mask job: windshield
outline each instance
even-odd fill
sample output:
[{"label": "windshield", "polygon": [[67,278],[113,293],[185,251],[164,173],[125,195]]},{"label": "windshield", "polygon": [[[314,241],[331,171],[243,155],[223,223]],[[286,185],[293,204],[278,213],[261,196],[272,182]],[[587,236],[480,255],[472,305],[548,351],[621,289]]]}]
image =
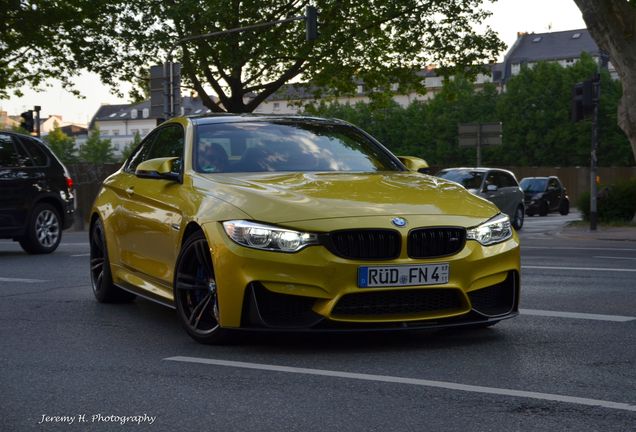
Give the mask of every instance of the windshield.
[{"label": "windshield", "polygon": [[443,171],[438,173],[438,177],[446,179],[459,183],[467,189],[480,189],[483,179],[484,173],[482,172],[466,170],[452,170],[448,171]]},{"label": "windshield", "polygon": [[353,127],[312,121],[256,121],[249,122],[205,124],[197,126],[194,150],[194,165],[197,171],[207,173],[230,172],[329,171],[355,171],[364,172],[387,171],[401,171],[400,163],[386,151]]},{"label": "windshield", "polygon": [[547,178],[524,178],[520,183],[521,189],[525,192],[534,193],[543,192],[546,190],[548,181]]}]

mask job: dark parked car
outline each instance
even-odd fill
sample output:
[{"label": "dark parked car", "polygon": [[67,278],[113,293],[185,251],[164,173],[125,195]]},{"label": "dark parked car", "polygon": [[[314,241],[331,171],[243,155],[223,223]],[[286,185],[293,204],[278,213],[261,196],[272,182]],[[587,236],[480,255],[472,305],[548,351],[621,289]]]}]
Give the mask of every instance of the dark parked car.
[{"label": "dark parked car", "polygon": [[443,178],[459,183],[472,193],[493,202],[501,211],[509,216],[513,227],[518,230],[522,228],[524,220],[524,195],[513,173],[506,170],[494,168],[481,168],[447,168],[437,173],[437,176]]},{"label": "dark parked car", "polygon": [[52,253],[59,245],[63,230],[72,225],[75,208],[75,200],[73,190],[73,182],[66,168],[48,148],[38,139],[28,136],[10,132],[0,131],[0,238],[17,240],[25,251],[32,254]]},{"label": "dark parked car", "polygon": [[548,177],[528,177],[521,180],[520,185],[524,192],[524,199],[527,215],[532,216],[537,213],[542,216],[546,215],[550,212],[554,212],[558,211],[561,215],[567,215],[569,212],[569,199],[566,189],[562,184],[558,177],[554,176]]}]

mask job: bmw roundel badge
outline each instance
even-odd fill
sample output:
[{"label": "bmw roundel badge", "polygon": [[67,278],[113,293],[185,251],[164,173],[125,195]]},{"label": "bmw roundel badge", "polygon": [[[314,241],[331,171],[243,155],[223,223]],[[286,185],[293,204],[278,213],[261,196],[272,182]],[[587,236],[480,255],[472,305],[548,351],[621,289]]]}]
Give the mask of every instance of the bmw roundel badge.
[{"label": "bmw roundel badge", "polygon": [[394,217],[391,222],[396,226],[399,227],[404,227],[407,223],[407,222],[404,218],[398,217]]}]

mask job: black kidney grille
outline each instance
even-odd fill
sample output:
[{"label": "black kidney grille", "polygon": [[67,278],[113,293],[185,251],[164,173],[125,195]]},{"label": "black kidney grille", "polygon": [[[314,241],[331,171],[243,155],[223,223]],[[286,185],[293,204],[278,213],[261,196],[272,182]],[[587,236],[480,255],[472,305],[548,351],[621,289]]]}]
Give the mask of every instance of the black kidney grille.
[{"label": "black kidney grille", "polygon": [[435,228],[426,228],[414,229],[409,233],[408,242],[408,255],[412,258],[427,258],[445,256],[455,254],[463,249],[466,239],[466,231],[464,228],[452,227],[437,227]]},{"label": "black kidney grille", "polygon": [[357,230],[349,230],[337,231],[330,233],[327,243],[328,248],[335,254],[343,258],[364,260],[367,259],[373,260],[392,259],[399,256],[401,246],[400,235],[397,231],[376,229],[374,230],[361,229]]},{"label": "black kidney grille", "polygon": [[332,310],[332,316],[355,316],[402,315],[409,315],[461,309],[463,305],[461,294],[455,289],[411,289],[407,290],[397,290],[350,294],[344,295]]}]

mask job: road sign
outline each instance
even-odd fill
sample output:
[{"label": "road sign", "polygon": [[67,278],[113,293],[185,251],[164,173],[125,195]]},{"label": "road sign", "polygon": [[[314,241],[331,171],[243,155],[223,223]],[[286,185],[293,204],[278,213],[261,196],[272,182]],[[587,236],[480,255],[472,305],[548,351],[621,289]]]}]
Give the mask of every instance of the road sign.
[{"label": "road sign", "polygon": [[485,146],[498,145],[502,144],[502,122],[493,122],[489,123],[466,123],[458,125],[458,142],[461,147],[477,147],[477,166],[480,166],[481,162],[481,147]]}]

